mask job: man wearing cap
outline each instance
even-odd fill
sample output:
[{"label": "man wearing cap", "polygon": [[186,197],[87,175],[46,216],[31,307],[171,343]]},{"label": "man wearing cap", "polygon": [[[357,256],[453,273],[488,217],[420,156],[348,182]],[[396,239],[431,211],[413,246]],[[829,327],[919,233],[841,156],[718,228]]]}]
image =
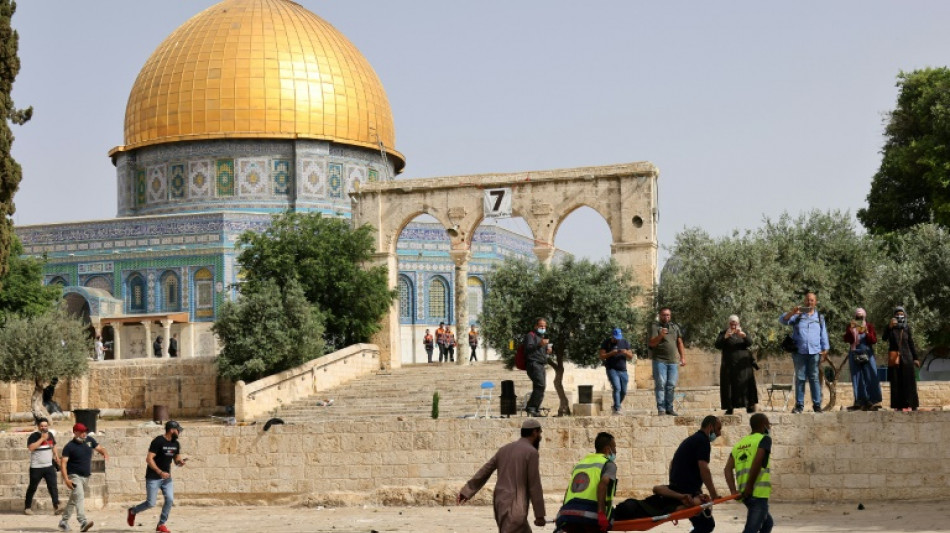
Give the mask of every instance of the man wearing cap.
[{"label": "man wearing cap", "polygon": [[178,438],[182,428],[177,421],[168,421],[165,425],[165,433],[154,438],[150,444],[146,458],[146,488],[147,496],[145,501],[127,510],[127,524],[134,527],[136,515],[155,506],[157,502],[157,492],[161,490],[164,501],[156,531],[163,533],[168,533],[169,529],[165,525],[173,505],[174,498],[173,483],[171,475],[171,465],[173,461],[179,467],[184,466],[187,460],[180,457],[180,446]]},{"label": "man wearing cap", "polygon": [[544,502],[539,467],[539,447],[541,439],[541,425],[535,418],[528,418],[522,425],[520,439],[501,447],[491,459],[477,471],[473,478],[461,489],[457,499],[459,505],[469,501],[484,485],[496,469],[498,474],[493,496],[494,517],[500,533],[531,533],[532,529],[528,521],[528,512],[529,500],[534,510],[536,526],[542,527],[546,524]]},{"label": "man wearing cap", "polygon": [[109,459],[106,450],[91,437],[87,436],[87,428],[83,423],[78,423],[73,426],[73,439],[65,445],[61,453],[60,470],[66,486],[70,489],[71,493],[59,525],[60,531],[66,531],[70,529],[68,522],[74,511],[80,526],[80,531],[85,532],[90,530],[95,523],[91,520],[86,519],[84,506],[84,493],[89,490],[89,478],[91,474],[91,460],[93,451],[98,452],[105,460]]},{"label": "man wearing cap", "polygon": [[621,328],[614,328],[610,337],[605,340],[600,348],[599,355],[605,366],[607,375],[613,389],[613,415],[620,415],[622,403],[626,395],[628,382],[627,361],[634,357],[629,342],[623,337]]}]

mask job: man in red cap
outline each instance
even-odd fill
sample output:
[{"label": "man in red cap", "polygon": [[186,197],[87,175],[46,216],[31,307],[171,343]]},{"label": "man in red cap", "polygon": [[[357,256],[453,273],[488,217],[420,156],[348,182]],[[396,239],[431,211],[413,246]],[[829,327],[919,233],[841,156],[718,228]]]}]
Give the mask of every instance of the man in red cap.
[{"label": "man in red cap", "polygon": [[109,459],[106,450],[94,439],[88,436],[86,426],[80,422],[73,426],[73,438],[64,446],[61,456],[60,470],[66,486],[70,489],[71,493],[59,526],[60,531],[69,531],[69,519],[75,510],[80,527],[80,531],[85,532],[90,530],[95,523],[91,520],[86,519],[84,506],[84,496],[89,487],[89,478],[91,474],[91,460],[93,451],[98,452],[105,460]]}]

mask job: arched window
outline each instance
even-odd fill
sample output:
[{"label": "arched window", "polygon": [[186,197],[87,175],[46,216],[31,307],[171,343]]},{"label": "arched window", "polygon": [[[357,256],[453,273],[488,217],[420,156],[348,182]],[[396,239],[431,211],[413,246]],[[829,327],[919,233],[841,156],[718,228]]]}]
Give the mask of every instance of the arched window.
[{"label": "arched window", "polygon": [[448,286],[445,280],[440,277],[435,277],[429,282],[428,301],[428,318],[432,321],[448,318]]},{"label": "arched window", "polygon": [[214,315],[214,292],[213,288],[214,280],[213,275],[208,268],[203,268],[194,273],[195,316],[198,318],[212,318]]},{"label": "arched window", "polygon": [[406,322],[411,322],[414,316],[413,293],[411,281],[405,276],[399,276],[397,285],[399,304],[399,316],[401,321]]},{"label": "arched window", "polygon": [[47,285],[60,285],[64,287],[68,285],[68,284],[65,278],[61,276],[55,276],[47,282]]},{"label": "arched window", "polygon": [[180,310],[180,285],[178,275],[172,271],[167,271],[161,276],[162,300],[162,307],[164,311],[175,311]]},{"label": "arched window", "polygon": [[128,277],[128,284],[127,301],[130,312],[145,312],[147,307],[147,291],[145,279],[140,273],[134,273]]},{"label": "arched window", "polygon": [[112,282],[108,277],[96,275],[87,279],[84,285],[87,287],[92,288],[103,290],[107,292],[111,295],[113,292]]},{"label": "arched window", "polygon": [[476,323],[482,310],[484,298],[484,283],[478,277],[469,277],[467,281],[467,312],[470,325]]}]

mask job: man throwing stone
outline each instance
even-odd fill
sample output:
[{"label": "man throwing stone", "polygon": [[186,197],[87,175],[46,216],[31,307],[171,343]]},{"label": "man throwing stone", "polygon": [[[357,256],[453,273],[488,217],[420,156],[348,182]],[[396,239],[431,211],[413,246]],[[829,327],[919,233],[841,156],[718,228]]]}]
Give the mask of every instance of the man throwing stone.
[{"label": "man throwing stone", "polygon": [[164,501],[156,531],[163,533],[168,533],[169,529],[165,525],[173,505],[174,498],[173,483],[171,472],[171,465],[173,461],[179,467],[184,466],[187,460],[180,457],[180,445],[178,441],[179,434],[182,430],[181,425],[175,421],[168,421],[165,425],[165,434],[154,438],[150,444],[146,458],[147,467],[146,476],[146,500],[128,510],[127,519],[128,526],[133,526],[136,515],[155,506],[157,502],[157,492],[161,490]]},{"label": "man throwing stone", "polygon": [[460,491],[456,502],[462,504],[470,500],[485,484],[496,469],[498,474],[493,496],[494,517],[497,524],[499,533],[531,533],[532,529],[528,522],[528,513],[529,501],[533,507],[535,516],[534,524],[542,528],[546,523],[545,516],[544,497],[539,468],[539,454],[538,450],[541,439],[541,426],[538,420],[529,417],[522,425],[520,439],[500,448],[492,458],[476,472],[474,476]]}]

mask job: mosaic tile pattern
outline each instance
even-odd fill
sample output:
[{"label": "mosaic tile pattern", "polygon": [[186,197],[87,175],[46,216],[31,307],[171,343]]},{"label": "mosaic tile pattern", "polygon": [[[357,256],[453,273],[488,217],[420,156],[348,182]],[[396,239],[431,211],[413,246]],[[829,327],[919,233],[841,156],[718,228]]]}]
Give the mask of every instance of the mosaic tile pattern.
[{"label": "mosaic tile pattern", "polygon": [[155,203],[167,201],[167,180],[166,171],[167,167],[164,165],[158,165],[147,168],[147,199],[149,203]]},{"label": "mosaic tile pattern", "polygon": [[188,175],[189,185],[188,194],[190,198],[206,198],[212,196],[212,185],[214,173],[213,168],[213,162],[209,160],[190,161]]},{"label": "mosaic tile pattern", "polygon": [[326,168],[326,163],[321,160],[300,160],[298,166],[298,174],[301,178],[300,183],[302,195],[321,198],[327,196],[326,177],[327,173]]},{"label": "mosaic tile pattern", "polygon": [[186,188],[185,164],[174,164],[169,166],[170,186],[170,195],[172,199],[181,199],[185,198]]},{"label": "mosaic tile pattern", "polygon": [[343,165],[339,163],[329,163],[328,167],[327,188],[328,193],[327,196],[334,199],[342,199],[344,188]]},{"label": "mosaic tile pattern", "polygon": [[266,159],[236,159],[237,172],[236,181],[238,189],[238,195],[245,196],[261,196],[267,194],[269,190],[270,175]]},{"label": "mosaic tile pattern", "polygon": [[273,193],[279,195],[289,195],[291,188],[290,165],[290,161],[286,160],[275,160],[271,162],[273,166],[272,172],[273,182]]},{"label": "mosaic tile pattern", "polygon": [[217,196],[233,196],[235,192],[234,171],[234,163],[233,159],[220,159],[215,162],[216,190]]},{"label": "mosaic tile pattern", "polygon": [[137,208],[146,206],[147,196],[147,186],[146,171],[143,169],[137,169],[135,173],[135,182],[134,186],[135,204]]}]

